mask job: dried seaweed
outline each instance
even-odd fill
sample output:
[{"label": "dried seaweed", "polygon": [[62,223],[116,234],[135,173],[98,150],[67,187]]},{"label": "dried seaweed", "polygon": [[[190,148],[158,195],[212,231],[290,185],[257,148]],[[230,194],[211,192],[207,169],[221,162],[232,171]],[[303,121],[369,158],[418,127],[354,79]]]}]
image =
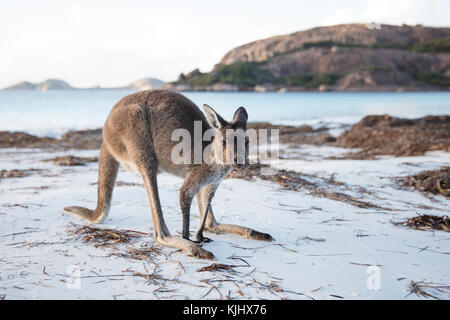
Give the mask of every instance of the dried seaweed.
[{"label": "dried seaweed", "polygon": [[210,283],[210,281],[206,280],[202,280],[201,282],[208,284],[211,288],[201,297],[199,298],[201,299],[205,298],[213,289],[217,291],[219,295],[219,299],[223,300],[223,295],[220,291],[218,287]]},{"label": "dried seaweed", "polygon": [[[279,184],[283,189],[295,191],[305,190],[314,196],[327,198],[338,201],[347,203],[360,208],[372,208],[390,211],[391,209],[382,207],[357,198],[339,191],[343,189],[351,190],[351,186],[345,184],[336,180],[333,175],[329,178],[323,178],[316,175],[308,174],[285,170],[279,170],[270,174],[262,174],[262,169],[268,170],[269,166],[262,164],[253,164],[248,166],[238,167],[234,167],[227,177],[228,178],[244,179],[250,181],[257,177],[262,180],[269,181]],[[367,190],[361,190],[361,188],[355,191],[370,194]]]},{"label": "dried seaweed", "polygon": [[348,131],[339,136],[335,146],[349,148],[359,148],[363,150],[348,154],[347,158],[366,159],[370,159],[377,155],[411,156],[422,155],[427,151],[438,150],[450,151],[450,116],[431,116],[415,119],[407,119],[397,118],[386,115],[375,115],[365,117]]},{"label": "dried seaweed", "polygon": [[[159,273],[159,266],[157,265],[156,264],[154,269],[151,273],[145,265],[144,264],[144,268],[146,272],[146,273],[139,272],[129,269],[128,269],[122,272],[126,272],[131,273],[131,276],[134,276],[143,278],[147,280],[148,284],[151,284],[164,286],[166,282],[174,283],[192,285],[190,286],[202,288],[205,286],[198,284],[196,284],[176,279],[170,279],[163,276]],[[154,290],[158,292],[159,289]]]},{"label": "dried seaweed", "polygon": [[233,273],[237,272],[233,269],[235,268],[240,267],[248,267],[248,265],[229,265],[217,263],[212,263],[211,265],[198,269],[197,272],[216,271],[227,271]]},{"label": "dried seaweed", "polygon": [[20,148],[34,148],[51,147],[55,145],[58,140],[53,138],[47,137],[39,137],[22,132],[18,132],[0,131],[0,148],[13,148],[11,147]]},{"label": "dried seaweed", "polygon": [[146,273],[136,272],[132,271],[134,276],[141,277],[145,279],[150,284],[159,285],[160,283],[159,281],[165,282],[168,281],[172,281],[169,279],[165,278],[158,274],[156,269],[151,273]]},{"label": "dried seaweed", "polygon": [[428,230],[432,229],[445,231],[450,233],[450,220],[448,216],[442,216],[442,217],[430,215],[425,214],[410,218],[405,221],[393,223],[396,225],[406,226],[414,229],[421,230]]},{"label": "dried seaweed", "polygon": [[438,299],[440,298],[436,296],[431,293],[426,291],[427,290],[432,292],[437,295],[438,294],[445,293],[449,291],[450,291],[450,286],[446,285],[438,285],[430,283],[427,283],[423,281],[415,282],[416,281],[411,281],[408,287],[409,291],[411,292],[407,295],[409,296],[411,294],[415,294],[420,297]]},{"label": "dried seaweed", "polygon": [[0,179],[5,178],[19,178],[26,177],[35,173],[41,172],[44,171],[40,169],[36,169],[30,168],[32,169],[26,169],[24,170],[20,169],[4,170],[0,170]]},{"label": "dried seaweed", "polygon": [[261,129],[270,130],[275,129],[279,129],[279,142],[283,144],[289,144],[298,145],[302,144],[317,145],[329,144],[335,142],[336,138],[334,137],[328,132],[329,128],[323,126],[318,128],[314,128],[308,125],[295,126],[283,125],[275,125],[270,123],[264,122],[254,122],[246,124],[248,129],[253,129],[257,130]]},{"label": "dried seaweed", "polygon": [[440,194],[446,197],[450,197],[450,167],[443,167],[437,170],[429,170],[418,173],[419,174],[403,177],[398,177],[394,179],[403,187],[411,187],[423,192],[427,193]]},{"label": "dried seaweed", "polygon": [[114,253],[111,254],[125,258],[127,258],[137,260],[152,260],[157,256],[163,255],[163,254],[160,248],[152,246],[153,247],[141,248],[135,248],[129,247],[126,252]]},{"label": "dried seaweed", "polygon": [[[121,181],[116,181],[115,184],[116,187],[144,187],[144,184],[140,183],[129,182]],[[98,185],[98,182],[93,182],[89,185]]]},{"label": "dried seaweed", "polygon": [[128,243],[133,238],[145,236],[149,236],[149,234],[142,232],[131,230],[121,230],[104,228],[100,228],[89,226],[78,226],[74,224],[70,224],[75,227],[75,230],[68,231],[69,233],[81,237],[84,242],[92,242],[96,247],[101,246],[108,246],[119,243]]},{"label": "dried seaweed", "polygon": [[99,161],[97,157],[78,157],[70,155],[66,155],[68,156],[62,156],[49,159],[41,160],[44,162],[53,162],[54,165],[63,166],[83,166],[87,164],[85,163],[95,162]]}]

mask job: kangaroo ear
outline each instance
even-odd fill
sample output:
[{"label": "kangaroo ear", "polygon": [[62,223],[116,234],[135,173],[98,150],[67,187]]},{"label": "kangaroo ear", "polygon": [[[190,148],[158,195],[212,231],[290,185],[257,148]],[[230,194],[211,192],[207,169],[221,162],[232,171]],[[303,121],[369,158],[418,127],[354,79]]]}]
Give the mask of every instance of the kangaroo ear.
[{"label": "kangaroo ear", "polygon": [[228,124],[225,120],[208,105],[206,104],[203,105],[206,115],[208,121],[211,126],[217,129],[219,129],[223,127]]},{"label": "kangaroo ear", "polygon": [[246,127],[247,122],[248,118],[248,115],[244,107],[242,107],[242,106],[238,108],[234,115],[232,122],[232,124],[237,126],[240,127]]}]

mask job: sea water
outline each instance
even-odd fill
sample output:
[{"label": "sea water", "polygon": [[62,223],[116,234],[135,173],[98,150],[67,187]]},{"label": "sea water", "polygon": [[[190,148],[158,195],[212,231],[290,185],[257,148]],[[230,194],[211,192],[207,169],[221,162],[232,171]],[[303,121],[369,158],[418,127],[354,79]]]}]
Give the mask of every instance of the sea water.
[{"label": "sea water", "polygon": [[[239,92],[235,93],[211,92],[185,92],[184,94],[201,108],[205,103],[211,106],[226,119],[231,119],[237,107],[243,106],[247,109],[250,121],[266,122],[298,125],[303,124],[320,125],[353,124],[366,115],[383,114],[409,118],[430,115],[450,114],[450,92],[381,93],[303,92],[271,93]],[[58,137],[65,132],[70,130],[93,129],[102,127],[107,116],[113,105],[124,96],[132,93],[132,91],[120,90],[56,90],[43,92],[35,91],[0,91],[0,131],[22,131],[37,135]]]}]

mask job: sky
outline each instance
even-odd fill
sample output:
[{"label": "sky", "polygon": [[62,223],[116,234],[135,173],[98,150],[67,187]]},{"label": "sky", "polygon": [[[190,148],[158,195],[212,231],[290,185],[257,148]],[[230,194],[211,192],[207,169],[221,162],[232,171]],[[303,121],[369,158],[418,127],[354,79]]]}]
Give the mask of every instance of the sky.
[{"label": "sky", "polygon": [[109,0],[72,1],[68,0],[0,0],[0,89],[21,81],[39,82],[49,78],[62,79],[77,87],[90,87],[98,84],[104,87],[122,86],[144,77],[154,77],[166,81],[174,81],[181,72],[186,73],[196,68],[208,72],[229,50],[248,42],[276,35],[286,34],[318,26],[361,22],[374,22],[400,25],[404,23],[412,25],[421,24],[432,26],[450,26],[450,0],[307,0],[229,0],[225,1],[211,0],[181,0],[147,1],[129,0],[125,1]]}]

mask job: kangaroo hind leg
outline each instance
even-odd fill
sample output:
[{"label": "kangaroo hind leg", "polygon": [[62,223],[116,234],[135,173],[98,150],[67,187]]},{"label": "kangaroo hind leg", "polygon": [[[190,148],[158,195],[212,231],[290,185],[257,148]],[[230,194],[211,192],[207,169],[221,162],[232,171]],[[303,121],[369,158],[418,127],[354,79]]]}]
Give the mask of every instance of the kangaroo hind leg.
[{"label": "kangaroo hind leg", "polygon": [[112,198],[113,190],[119,167],[119,163],[109,151],[105,143],[103,141],[98,164],[98,189],[97,206],[95,210],[91,210],[83,207],[75,206],[65,207],[64,211],[76,215],[92,223],[102,223],[106,218],[109,212]]}]

